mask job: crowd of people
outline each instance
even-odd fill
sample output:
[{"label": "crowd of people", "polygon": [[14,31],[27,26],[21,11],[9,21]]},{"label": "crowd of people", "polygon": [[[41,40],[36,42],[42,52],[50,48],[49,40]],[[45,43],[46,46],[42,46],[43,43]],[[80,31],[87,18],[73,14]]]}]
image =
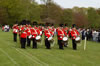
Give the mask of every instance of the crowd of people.
[{"label": "crowd of people", "polygon": [[7,32],[9,32],[10,28],[9,25],[5,25],[3,26],[2,27],[2,31]]},{"label": "crowd of people", "polygon": [[[14,24],[12,28],[13,28],[13,34],[14,42],[17,42],[17,35],[19,35],[19,39],[21,44],[21,48],[25,49],[27,47],[31,47],[35,49],[39,47],[37,47],[37,42],[41,42],[42,39],[46,40],[45,41],[45,46],[47,49],[51,49],[51,43],[53,43],[55,41],[54,38],[55,40],[54,36],[57,35],[57,41],[58,39],[57,43],[58,42],[59,49],[64,49],[64,47],[68,47],[68,40],[71,39],[72,39],[72,44],[73,50],[77,50],[77,43],[78,43],[82,40],[80,39],[84,40],[86,36],[87,38],[87,40],[91,40],[100,42],[100,32],[98,32],[98,37],[97,35],[97,31],[93,31],[89,29],[80,29],[82,28],[76,29],[76,25],[74,23],[70,29],[69,27],[68,29],[67,24],[60,24],[58,28],[57,26],[56,29],[53,24],[47,23],[46,22],[45,26],[41,24],[37,24],[37,22],[33,22],[32,26],[31,24],[30,26],[30,22],[25,20],[24,19],[20,25],[16,24]],[[42,36],[45,36],[45,38],[42,38]]]},{"label": "crowd of people", "polygon": [[81,32],[82,36],[82,40],[86,39],[85,38],[86,35],[88,41],[91,41],[100,42],[100,30],[96,30],[88,29],[82,29]]}]

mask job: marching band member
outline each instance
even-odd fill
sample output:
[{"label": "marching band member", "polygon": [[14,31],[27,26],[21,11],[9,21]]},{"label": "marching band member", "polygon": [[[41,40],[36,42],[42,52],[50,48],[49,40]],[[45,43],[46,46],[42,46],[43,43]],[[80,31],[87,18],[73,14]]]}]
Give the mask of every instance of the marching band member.
[{"label": "marching band member", "polygon": [[[68,34],[69,30],[68,29],[67,24],[65,24],[65,28],[64,29],[67,34]],[[68,42],[66,42],[65,44],[64,42],[64,47],[67,47],[68,46]]]},{"label": "marching band member", "polygon": [[4,31],[4,26],[2,26],[2,31]]},{"label": "marching band member", "polygon": [[42,31],[39,27],[35,30],[37,30],[38,36],[42,36]]},{"label": "marching band member", "polygon": [[[60,27],[57,27],[56,29],[57,39],[58,37],[58,29],[60,29]],[[59,40],[57,41],[58,43],[59,46]]]},{"label": "marching band member", "polygon": [[19,27],[18,29],[18,24],[16,24],[11,28],[13,28],[13,32],[14,42],[17,42],[17,35],[18,31]]},{"label": "marching band member", "polygon": [[39,34],[41,37],[43,33],[42,29],[42,26],[39,26],[38,28]]},{"label": "marching band member", "polygon": [[67,34],[68,32],[68,28],[66,24],[65,23],[65,28],[64,29]]},{"label": "marching band member", "polygon": [[48,27],[48,29],[53,37],[54,37],[54,28],[50,27]]},{"label": "marching band member", "polygon": [[68,32],[69,38],[71,38],[71,33],[72,29],[70,27]]},{"label": "marching band member", "polygon": [[60,25],[61,27],[57,30],[58,32],[57,31],[58,35],[57,33],[58,39],[59,49],[64,49],[63,46],[64,45],[63,42],[63,37],[66,36],[67,36],[67,34],[63,29],[62,25]]},{"label": "marching band member", "polygon": [[25,25],[23,25],[22,29],[21,27],[21,32],[20,36],[21,40],[21,48],[25,49],[26,41],[27,35],[27,31]]},{"label": "marching band member", "polygon": [[[50,43],[49,38],[51,37],[53,37],[53,35],[51,31],[47,28],[44,30],[45,38],[45,45],[47,49],[52,49],[50,47]],[[50,39],[52,40],[54,38]]]},{"label": "marching band member", "polygon": [[19,30],[18,28],[19,40],[21,44],[21,39],[20,34],[21,36],[21,31],[22,25],[18,26]]},{"label": "marching band member", "polygon": [[[32,38],[33,44],[33,48],[35,48],[36,50],[37,46],[36,36],[38,36],[37,27],[35,25],[31,30]],[[33,25],[37,24],[35,23],[35,21]]]},{"label": "marching band member", "polygon": [[71,32],[72,40],[73,50],[77,50],[77,45],[75,40],[78,35],[79,37],[79,32],[76,30],[75,25],[74,23],[72,26],[73,27]]},{"label": "marching band member", "polygon": [[27,28],[27,46],[30,47],[31,45],[31,36],[30,38],[31,33],[31,29],[32,29],[31,25],[28,25]]}]

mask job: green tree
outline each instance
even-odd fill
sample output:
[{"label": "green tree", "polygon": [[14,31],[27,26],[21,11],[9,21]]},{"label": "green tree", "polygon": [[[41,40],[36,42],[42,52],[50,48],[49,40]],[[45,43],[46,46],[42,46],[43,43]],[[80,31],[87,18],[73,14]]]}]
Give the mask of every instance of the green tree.
[{"label": "green tree", "polygon": [[40,15],[41,9],[39,5],[35,2],[30,0],[1,0],[0,3],[0,7],[4,8],[8,16],[8,20],[4,19],[7,21],[8,21],[9,24],[15,24],[13,23],[17,21],[16,20],[20,22],[21,20],[25,19],[33,21],[34,20],[40,21]]},{"label": "green tree", "polygon": [[97,12],[96,9],[95,9],[91,7],[89,8],[88,9],[88,19],[90,26],[90,27],[95,28],[96,28],[100,27],[100,16]]},{"label": "green tree", "polygon": [[74,23],[79,27],[88,27],[88,24],[90,23],[88,23],[87,10],[86,8],[82,8],[74,7],[73,10],[73,23]]},{"label": "green tree", "polygon": [[64,9],[63,12],[62,19],[62,23],[67,23],[69,27],[70,26],[72,25],[73,17],[72,9]]}]

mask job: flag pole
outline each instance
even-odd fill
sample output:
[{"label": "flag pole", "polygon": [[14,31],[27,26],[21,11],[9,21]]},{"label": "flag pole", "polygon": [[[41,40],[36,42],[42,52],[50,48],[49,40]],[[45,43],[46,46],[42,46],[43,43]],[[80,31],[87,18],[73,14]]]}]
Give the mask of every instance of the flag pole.
[{"label": "flag pole", "polygon": [[85,37],[84,46],[84,50],[86,50],[86,43],[87,37]]}]

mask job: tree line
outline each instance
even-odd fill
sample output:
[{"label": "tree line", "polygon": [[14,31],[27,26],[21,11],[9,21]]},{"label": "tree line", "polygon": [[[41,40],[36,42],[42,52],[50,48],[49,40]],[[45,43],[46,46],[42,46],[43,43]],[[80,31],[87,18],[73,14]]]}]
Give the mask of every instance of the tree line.
[{"label": "tree line", "polygon": [[28,20],[32,21],[30,22],[37,21],[39,23],[43,23],[48,22],[52,23],[56,26],[57,26],[61,23],[66,24],[69,26],[73,25],[71,24],[75,24],[79,27],[92,28],[96,28],[96,29],[100,28],[100,8],[95,8],[91,7],[87,8],[83,7],[79,8],[80,7],[67,8],[63,8],[61,7],[57,4],[52,1],[54,0],[41,0],[42,4],[38,4],[38,3],[34,1],[36,0],[0,0],[0,23],[1,25],[5,24],[14,25],[12,24],[16,23],[16,21],[20,23],[23,19]]}]

